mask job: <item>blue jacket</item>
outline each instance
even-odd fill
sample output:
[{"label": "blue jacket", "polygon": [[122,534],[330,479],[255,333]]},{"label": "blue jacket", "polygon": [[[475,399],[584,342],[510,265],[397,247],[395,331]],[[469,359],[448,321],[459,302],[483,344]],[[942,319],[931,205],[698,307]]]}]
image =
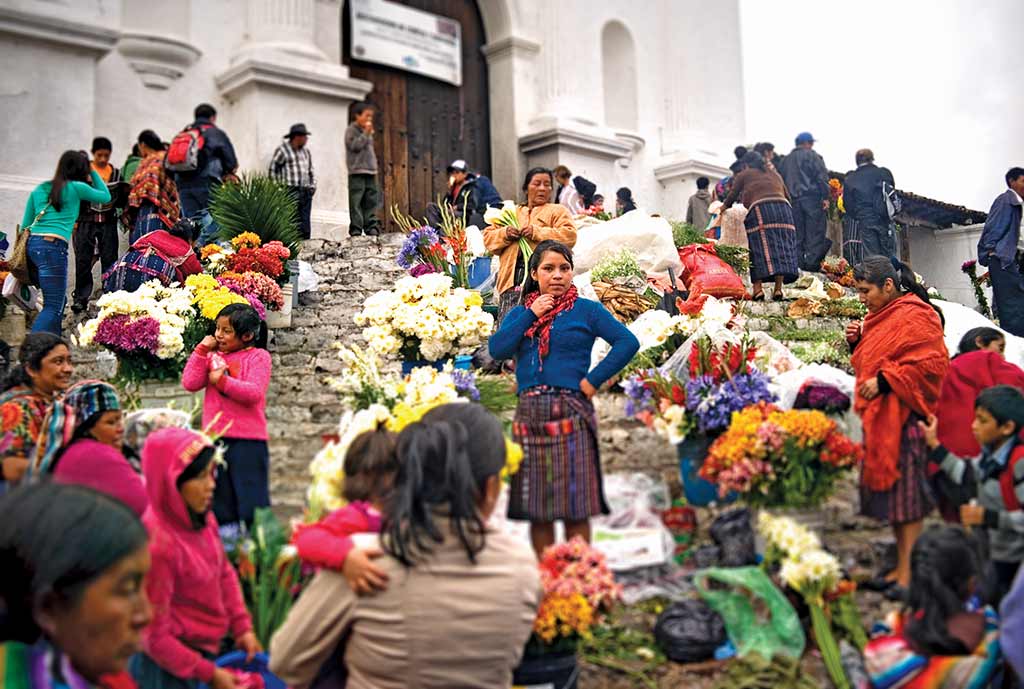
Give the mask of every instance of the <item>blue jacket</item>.
[{"label": "blue jacket", "polygon": [[484,206],[500,207],[503,201],[500,195],[489,178],[483,175],[476,175],[476,186],[479,197]]},{"label": "blue jacket", "polygon": [[1002,267],[1007,268],[1015,262],[1017,253],[1022,215],[1022,205],[1012,188],[996,198],[991,207],[978,244],[978,259],[982,266],[989,266],[991,257],[998,258]]},{"label": "blue jacket", "polygon": [[[517,306],[506,315],[498,331],[490,338],[489,347],[491,356],[496,359],[516,358],[516,374],[519,393],[541,385],[579,391],[581,380],[585,378],[597,389],[627,365],[639,349],[639,341],[627,328],[617,321],[603,305],[595,301],[577,298],[573,308],[556,316],[551,328],[549,354],[540,362],[537,340],[524,335],[537,318],[532,311],[523,306]],[[603,339],[613,347],[606,357],[591,371],[590,367],[593,345],[597,338]]]}]

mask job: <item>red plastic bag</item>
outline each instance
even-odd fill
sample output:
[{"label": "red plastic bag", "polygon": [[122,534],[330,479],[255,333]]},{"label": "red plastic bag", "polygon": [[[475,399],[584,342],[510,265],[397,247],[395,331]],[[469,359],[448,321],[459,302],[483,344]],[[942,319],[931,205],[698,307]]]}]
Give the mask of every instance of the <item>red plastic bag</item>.
[{"label": "red plastic bag", "polygon": [[713,244],[695,245],[680,247],[678,251],[683,268],[682,278],[689,292],[689,299],[694,300],[703,295],[707,295],[721,298],[744,299],[748,297],[744,284],[733,268],[718,257]]}]

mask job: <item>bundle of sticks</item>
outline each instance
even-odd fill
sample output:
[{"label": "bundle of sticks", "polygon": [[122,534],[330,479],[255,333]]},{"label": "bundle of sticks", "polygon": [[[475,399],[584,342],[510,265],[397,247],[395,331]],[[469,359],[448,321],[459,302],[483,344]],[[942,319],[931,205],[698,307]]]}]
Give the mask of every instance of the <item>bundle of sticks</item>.
[{"label": "bundle of sticks", "polygon": [[596,294],[601,303],[608,309],[617,320],[624,324],[632,323],[638,316],[654,307],[653,303],[646,297],[638,293],[633,289],[627,286],[598,281],[592,284]]}]

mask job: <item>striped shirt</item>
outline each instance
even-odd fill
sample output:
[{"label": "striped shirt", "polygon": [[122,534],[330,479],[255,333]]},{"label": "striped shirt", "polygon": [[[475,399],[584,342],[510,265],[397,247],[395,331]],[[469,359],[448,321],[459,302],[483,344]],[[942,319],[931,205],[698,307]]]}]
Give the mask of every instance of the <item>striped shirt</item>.
[{"label": "striped shirt", "polygon": [[290,187],[315,188],[316,183],[311,154],[308,148],[304,146],[296,151],[287,140],[278,147],[273,156],[269,168],[269,173],[271,177]]}]

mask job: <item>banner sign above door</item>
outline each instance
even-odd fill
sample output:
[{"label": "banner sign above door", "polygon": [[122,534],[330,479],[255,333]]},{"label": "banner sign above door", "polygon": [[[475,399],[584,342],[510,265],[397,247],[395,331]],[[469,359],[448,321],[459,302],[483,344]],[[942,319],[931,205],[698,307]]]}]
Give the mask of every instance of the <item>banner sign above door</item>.
[{"label": "banner sign above door", "polygon": [[411,72],[458,86],[462,84],[461,27],[457,21],[385,0],[350,0],[351,44],[351,58],[368,61]]}]

